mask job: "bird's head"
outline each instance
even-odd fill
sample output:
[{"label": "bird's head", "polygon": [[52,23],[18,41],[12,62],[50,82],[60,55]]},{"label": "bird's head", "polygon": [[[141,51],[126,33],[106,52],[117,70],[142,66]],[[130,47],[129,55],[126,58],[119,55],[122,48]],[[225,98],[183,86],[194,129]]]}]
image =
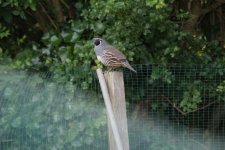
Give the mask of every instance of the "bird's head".
[{"label": "bird's head", "polygon": [[96,47],[101,46],[105,46],[107,43],[104,39],[100,38],[93,38],[93,42],[95,46]]}]

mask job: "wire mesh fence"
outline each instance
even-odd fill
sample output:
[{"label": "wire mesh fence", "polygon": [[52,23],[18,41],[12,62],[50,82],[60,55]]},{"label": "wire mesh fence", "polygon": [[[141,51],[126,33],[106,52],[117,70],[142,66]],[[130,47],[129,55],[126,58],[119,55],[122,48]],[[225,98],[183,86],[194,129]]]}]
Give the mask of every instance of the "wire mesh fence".
[{"label": "wire mesh fence", "polygon": [[[124,76],[127,106],[129,141],[131,150],[222,150],[225,146],[225,108],[225,67],[221,66],[205,65],[171,65],[167,66],[153,65],[136,65],[137,74],[124,70]],[[84,68],[78,68],[71,72],[66,72],[62,74],[30,72],[11,70],[1,66],[0,77],[0,150],[53,149],[51,150],[66,149],[87,150],[89,149],[104,150],[108,149],[107,117],[101,93],[96,75],[96,73]]]}]

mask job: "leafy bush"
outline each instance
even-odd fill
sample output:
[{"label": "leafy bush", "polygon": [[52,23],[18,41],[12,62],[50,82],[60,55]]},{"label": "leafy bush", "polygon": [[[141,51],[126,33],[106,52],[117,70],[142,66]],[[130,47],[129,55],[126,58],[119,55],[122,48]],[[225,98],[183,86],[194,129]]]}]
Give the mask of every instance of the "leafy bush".
[{"label": "leafy bush", "polygon": [[[95,56],[91,39],[96,36],[101,36],[118,48],[125,54],[131,63],[154,64],[159,64],[163,66],[149,67],[137,67],[137,71],[141,73],[145,72],[145,76],[141,76],[145,82],[143,87],[139,88],[137,96],[131,96],[135,89],[131,87],[127,87],[128,101],[137,101],[147,96],[149,88],[160,91],[164,88],[165,93],[161,93],[179,107],[185,112],[191,112],[200,107],[203,103],[203,88],[210,92],[212,97],[206,97],[207,103],[213,100],[224,101],[224,83],[207,83],[204,79],[213,79],[222,78],[225,72],[223,68],[225,61],[225,56],[219,43],[215,41],[209,41],[204,34],[198,34],[183,32],[182,25],[170,19],[174,9],[170,6],[175,0],[152,0],[120,1],[108,0],[102,1],[96,0],[81,2],[64,1],[72,5],[75,10],[76,15],[72,18],[59,23],[55,20],[56,16],[50,10],[44,18],[51,17],[45,23],[49,28],[45,27],[40,31],[37,26],[40,26],[40,22],[35,22],[32,17],[35,17],[32,13],[41,11],[37,6],[39,1],[30,0],[26,1],[14,0],[16,1],[0,1],[1,12],[5,12],[0,15],[3,20],[0,25],[0,37],[1,41],[0,50],[0,55],[8,55],[13,59],[11,64],[14,68],[31,69],[50,72],[53,81],[59,81],[62,83],[72,82],[75,86],[79,87],[78,90],[85,89],[92,91],[93,78],[91,70],[101,66]],[[17,24],[11,24],[13,18],[21,18],[30,23],[29,27],[26,31],[31,30],[38,38],[34,40],[25,33],[19,33],[17,29]],[[158,93],[152,93],[153,101],[152,107],[157,110],[164,106],[163,110],[173,107],[169,105],[167,101],[161,106],[157,105],[153,100],[158,100]],[[190,18],[189,14],[183,10],[176,10],[176,16],[179,20]],[[194,65],[192,71],[186,64],[205,64],[207,67],[195,69]],[[8,106],[19,103],[19,98],[10,97],[6,103],[9,102]],[[173,67],[164,67],[171,63],[185,64],[178,67],[176,72]],[[6,88],[2,84],[2,89],[8,96],[12,95],[10,88]],[[185,79],[179,79],[180,73],[185,73]],[[70,11],[69,7],[65,4],[64,12]],[[23,94],[16,93],[14,97],[23,97]],[[80,71],[75,68],[80,67],[85,71]],[[167,92],[173,93],[173,97],[168,97],[170,96]],[[46,8],[53,10],[51,6],[47,5]],[[38,86],[30,89],[36,91]],[[194,78],[193,75],[197,75],[201,78]],[[39,98],[41,102],[45,103],[44,99]],[[56,27],[52,27],[51,20]],[[177,90],[172,91],[176,85]],[[42,78],[36,77],[41,82]],[[25,18],[31,14],[31,18]],[[16,124],[21,121],[15,121],[15,126]],[[81,91],[82,95],[87,93]],[[88,105],[85,100],[84,105]],[[72,113],[76,114],[78,112],[74,111]],[[11,112],[10,108],[6,111]],[[44,91],[40,90],[44,93],[49,90]],[[92,130],[87,132],[91,134]],[[81,108],[85,108],[82,104]],[[61,124],[56,125],[61,127]],[[13,102],[10,102],[10,98]],[[65,93],[60,94],[65,95]]]},{"label": "leafy bush", "polygon": [[9,1],[7,0],[3,0],[0,2],[1,12],[3,12],[0,16],[1,17],[7,22],[9,23],[12,22],[13,16],[18,16],[24,19],[26,18],[26,11],[27,9],[36,10],[37,1],[35,0],[13,0]]},{"label": "leafy bush", "polygon": [[184,92],[182,101],[180,103],[180,107],[183,108],[183,111],[188,112],[189,112],[193,111],[197,109],[199,104],[202,102],[202,99],[200,91],[198,90],[196,86],[192,85],[191,84],[188,88],[187,86],[187,90],[184,91],[186,92]]},{"label": "leafy bush", "polygon": [[[0,40],[2,40],[4,38],[8,37],[9,35],[10,34],[8,29],[0,23]],[[0,47],[0,61],[3,55],[3,49],[1,44]]]},{"label": "leafy bush", "polygon": [[[15,66],[24,68],[34,66],[44,68],[53,71],[60,71],[70,70],[74,67],[83,65],[95,68],[100,66],[93,52],[92,38],[96,36],[102,36],[115,46],[125,53],[125,54],[130,61],[134,61],[134,63],[155,63],[159,64],[180,63],[184,64],[187,63],[202,63],[206,64],[218,62],[217,61],[222,59],[224,64],[225,58],[217,42],[209,42],[204,35],[194,35],[184,32],[180,26],[168,19],[170,14],[172,11],[169,6],[174,0],[165,1],[164,0],[156,1],[147,1],[143,0],[137,1],[102,1],[92,0],[87,7],[83,8],[80,2],[76,3],[76,7],[80,12],[77,17],[68,23],[63,25],[61,31],[51,31],[43,35],[41,40],[37,43],[32,44],[32,47],[28,48],[29,54],[25,53],[17,57],[17,62]],[[180,17],[186,18],[186,15],[181,15],[185,12],[180,11]]]},{"label": "leafy bush", "polygon": [[20,149],[85,149],[89,147],[92,149],[107,149],[106,138],[106,117],[104,109],[98,101],[100,99],[95,92],[84,90],[71,83],[63,84],[55,82],[51,82],[49,76],[38,74],[27,74],[24,72],[19,72],[11,71],[6,67],[1,67],[1,73],[0,71],[1,81],[0,89],[1,95],[0,99],[1,104],[0,111],[1,116],[0,119],[0,125],[1,129],[0,134],[0,145],[1,149],[13,149],[16,147],[20,147]]}]

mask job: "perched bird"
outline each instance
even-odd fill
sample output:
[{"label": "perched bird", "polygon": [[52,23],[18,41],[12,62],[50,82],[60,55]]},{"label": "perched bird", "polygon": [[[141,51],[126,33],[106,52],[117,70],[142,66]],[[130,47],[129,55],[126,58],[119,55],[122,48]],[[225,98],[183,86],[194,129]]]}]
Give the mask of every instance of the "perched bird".
[{"label": "perched bird", "polygon": [[120,52],[120,51],[109,44],[104,39],[100,38],[93,38],[95,47],[94,46],[94,50],[98,60],[104,65],[109,68],[112,69],[120,67],[124,67],[129,69],[135,72],[136,72],[131,66],[122,52]]}]

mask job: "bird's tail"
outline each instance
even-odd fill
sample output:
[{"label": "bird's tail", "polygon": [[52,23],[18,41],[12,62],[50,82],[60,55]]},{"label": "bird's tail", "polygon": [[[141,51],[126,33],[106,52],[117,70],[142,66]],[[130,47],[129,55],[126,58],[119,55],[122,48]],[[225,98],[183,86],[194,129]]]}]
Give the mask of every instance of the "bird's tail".
[{"label": "bird's tail", "polygon": [[138,72],[132,67],[131,66],[128,62],[124,62],[123,65],[125,67],[136,73]]}]

